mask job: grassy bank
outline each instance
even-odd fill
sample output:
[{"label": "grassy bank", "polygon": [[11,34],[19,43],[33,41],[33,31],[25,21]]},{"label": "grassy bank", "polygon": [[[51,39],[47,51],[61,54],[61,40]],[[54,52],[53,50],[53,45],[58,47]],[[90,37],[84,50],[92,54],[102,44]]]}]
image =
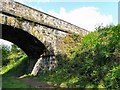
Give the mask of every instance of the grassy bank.
[{"label": "grassy bank", "polygon": [[28,64],[26,64],[28,59],[26,58],[28,57],[24,56],[22,57],[18,60],[16,60],[18,61],[14,63],[10,63],[6,66],[3,66],[2,69],[2,73],[1,71],[2,77],[2,88],[29,88],[31,87],[22,81],[18,80],[18,77],[26,73],[26,69],[25,71],[27,65]]}]

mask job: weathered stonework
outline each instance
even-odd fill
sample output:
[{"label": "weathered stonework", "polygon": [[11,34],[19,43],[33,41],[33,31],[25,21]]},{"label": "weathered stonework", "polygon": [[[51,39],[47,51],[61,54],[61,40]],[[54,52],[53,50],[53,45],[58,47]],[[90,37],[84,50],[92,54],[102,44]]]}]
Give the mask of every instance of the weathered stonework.
[{"label": "weathered stonework", "polygon": [[[24,5],[20,3],[10,0],[1,0],[0,3],[0,7],[2,8],[0,14],[0,24],[5,24],[3,25],[11,26],[17,28],[18,28],[27,32],[38,39],[41,42],[45,45],[46,49],[45,53],[43,53],[42,60],[43,58],[44,70],[46,66],[47,67],[44,61],[52,62],[52,63],[56,64],[57,61],[55,61],[55,55],[56,55],[61,52],[59,45],[61,41],[60,41],[61,39],[66,37],[69,34],[73,33],[78,34],[82,37],[90,32],[84,29],[74,25],[62,20],[55,17],[42,12],[32,8]],[[51,66],[50,67],[51,63],[49,63],[49,70],[52,67],[56,66]],[[47,58],[47,60],[45,56],[50,56],[49,57],[49,60],[48,57]],[[38,59],[41,60],[41,59],[42,58]],[[52,61],[53,59],[53,63]]]}]

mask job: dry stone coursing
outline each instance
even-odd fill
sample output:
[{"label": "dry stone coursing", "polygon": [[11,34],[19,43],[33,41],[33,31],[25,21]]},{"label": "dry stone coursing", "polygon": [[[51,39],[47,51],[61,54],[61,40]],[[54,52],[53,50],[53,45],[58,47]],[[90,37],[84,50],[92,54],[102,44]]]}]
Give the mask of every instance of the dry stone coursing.
[{"label": "dry stone coursing", "polygon": [[42,12],[31,8],[19,3],[15,2],[11,0],[5,0],[7,1],[2,0],[3,2],[2,1],[2,6],[5,6],[3,7],[2,7],[2,11],[6,12],[10,12],[8,13],[18,16],[20,16],[29,20],[31,20],[35,22],[36,22],[50,26],[63,30],[64,31],[71,32],[75,33],[74,32],[79,34],[80,33],[81,35],[81,32],[84,34],[89,32],[84,29],[69,23],[60,19],[54,17]]},{"label": "dry stone coursing", "polygon": [[[47,50],[43,56],[48,55],[49,57],[45,58],[47,57],[42,58],[42,59],[44,61],[42,61],[44,68],[48,66],[49,68],[49,70],[56,65],[55,55],[56,55],[61,52],[59,45],[62,39],[66,37],[68,34],[73,33],[78,34],[83,37],[85,35],[89,33],[88,31],[84,29],[67,22],[50,15],[47,14],[32,8],[22,4],[14,1],[12,0],[1,0],[0,3],[0,7],[1,11],[0,16],[0,23],[3,24],[14,27],[19,28],[27,32],[35,37],[46,46],[46,50]],[[41,60],[41,57],[40,59],[38,60]],[[45,64],[46,63],[48,64]]]}]

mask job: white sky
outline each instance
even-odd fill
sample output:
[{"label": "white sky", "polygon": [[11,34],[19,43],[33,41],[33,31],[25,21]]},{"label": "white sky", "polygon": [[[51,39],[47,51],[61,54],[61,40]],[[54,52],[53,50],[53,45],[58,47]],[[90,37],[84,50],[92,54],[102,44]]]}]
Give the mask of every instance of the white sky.
[{"label": "white sky", "polygon": [[97,24],[97,26],[101,25],[106,26],[110,24],[112,24],[113,20],[113,19],[112,15],[107,14],[109,15],[107,15],[101,14],[98,9],[99,8],[91,7],[81,7],[83,8],[74,9],[73,11],[68,12],[67,13],[65,8],[61,8],[59,12],[60,13],[55,12],[54,10],[50,10],[48,13],[59,18],[60,18],[73,24],[83,28],[89,31],[94,31],[96,26]]},{"label": "white sky", "polygon": [[12,43],[8,41],[1,39],[0,40],[0,45],[5,45],[3,44],[10,46]]},{"label": "white sky", "polygon": [[[116,25],[117,23],[117,12],[116,8],[117,7],[117,3],[116,2],[116,6],[115,8],[114,3],[113,5],[109,3],[105,3],[110,1],[112,0],[108,0],[104,3],[100,3],[100,4],[97,3],[96,5],[98,5],[98,7],[93,4],[93,6],[90,6],[89,2],[88,4],[87,2],[88,0],[86,0],[86,3],[86,4],[82,6],[81,3],[78,2],[80,6],[76,8],[77,7],[70,5],[72,4],[63,3],[58,2],[61,0],[56,1],[59,3],[53,3],[53,5],[52,9],[50,3],[55,2],[55,0],[45,0],[41,1],[41,0],[36,1],[30,0],[28,1],[30,2],[24,1],[25,4],[29,6],[37,9],[44,12],[61,19],[71,23],[85,29],[89,31],[95,31],[95,29],[96,27],[101,25],[103,26],[107,26],[112,24]],[[69,2],[78,1],[82,1],[80,0],[69,0]],[[102,1],[101,2],[104,0],[97,0],[97,2],[98,2]],[[95,1],[95,0],[89,0],[90,1],[96,2]],[[73,8],[70,10],[66,9],[68,8]],[[66,6],[64,6],[61,4],[66,4]],[[42,5],[41,2],[44,2]],[[114,2],[116,1],[118,0],[114,0]],[[23,2],[21,0],[19,1]],[[111,10],[108,9],[112,8],[111,9]],[[71,3],[73,4],[75,3]],[[58,8],[60,9],[57,9]]]}]

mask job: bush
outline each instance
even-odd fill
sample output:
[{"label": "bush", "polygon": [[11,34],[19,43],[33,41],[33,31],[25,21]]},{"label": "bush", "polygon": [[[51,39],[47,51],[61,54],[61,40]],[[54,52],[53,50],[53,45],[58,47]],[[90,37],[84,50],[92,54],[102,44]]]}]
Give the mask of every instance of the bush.
[{"label": "bush", "polygon": [[2,51],[2,65],[5,66],[10,62],[8,58],[7,58],[9,55],[10,51],[10,47],[9,47],[6,45],[2,44],[0,49],[2,49],[0,51]]},{"label": "bush", "polygon": [[[43,76],[40,75],[39,77],[43,79],[41,80],[51,81],[49,82],[59,83],[58,85],[63,87],[82,88],[107,88],[109,89],[120,88],[120,82],[119,84],[120,78],[119,79],[120,75],[120,25],[116,25],[118,26],[111,26],[100,28],[97,31],[93,32],[92,32],[87,35],[82,39],[79,41],[81,42],[77,47],[70,50],[71,55],[67,59],[63,57],[64,58],[60,58],[58,65],[58,66],[55,70],[48,73],[43,73]],[[76,40],[77,35],[73,38]],[[63,54],[62,56],[64,56]]]}]

